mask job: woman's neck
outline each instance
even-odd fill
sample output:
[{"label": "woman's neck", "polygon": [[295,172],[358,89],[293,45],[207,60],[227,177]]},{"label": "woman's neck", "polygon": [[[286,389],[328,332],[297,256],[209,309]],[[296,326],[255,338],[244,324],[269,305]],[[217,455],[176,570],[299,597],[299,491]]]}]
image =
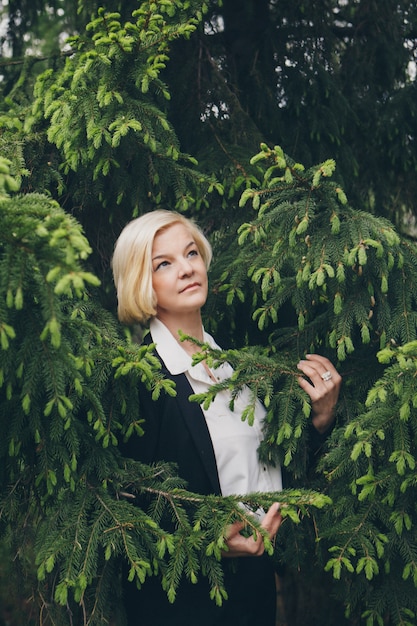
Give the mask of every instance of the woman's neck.
[{"label": "woman's neck", "polygon": [[158,313],[157,318],[164,324],[186,352],[191,355],[199,351],[199,347],[190,340],[180,341],[179,331],[184,334],[194,338],[202,342],[204,337],[202,324],[201,313],[199,312],[195,314],[184,316],[176,316],[168,315],[168,316]]}]

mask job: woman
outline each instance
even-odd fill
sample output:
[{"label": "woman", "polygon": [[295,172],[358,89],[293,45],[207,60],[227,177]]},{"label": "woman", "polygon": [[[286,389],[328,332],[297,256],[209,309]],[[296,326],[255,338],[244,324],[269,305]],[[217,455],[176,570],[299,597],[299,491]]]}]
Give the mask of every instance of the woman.
[{"label": "woman", "polygon": [[[265,415],[265,408],[258,402],[254,426],[240,420],[240,415],[247,402],[244,390],[231,412],[227,391],[220,392],[207,410],[187,399],[193,393],[202,393],[216,380],[230,377],[232,369],[226,364],[212,372],[204,361],[192,367],[192,356],[199,348],[191,341],[180,341],[179,331],[217,348],[214,339],[203,330],[201,312],[208,293],[207,272],[212,254],[210,245],[201,231],[192,221],[173,211],[156,210],[132,221],[123,230],[116,244],[112,265],[117,291],[119,320],[127,324],[151,322],[149,340],[155,343],[164,374],[175,382],[177,394],[174,398],[163,393],[155,403],[145,389],[141,390],[140,416],[145,419],[145,436],[130,439],[127,454],[146,463],[162,460],[177,463],[179,473],[191,491],[203,494],[240,494],[258,491],[275,492],[282,488],[280,468],[260,464],[257,454],[262,435],[262,421]],[[275,581],[272,560],[265,554],[262,538],[241,535],[242,526],[237,523],[229,527],[227,550],[224,555],[225,584],[229,599],[220,608],[210,599],[207,580],[202,576],[197,584],[181,583],[175,603],[169,604],[157,578],[150,578],[139,592],[133,585],[126,585],[126,609],[129,626],[240,626],[257,624],[275,626]],[[322,434],[331,426],[341,382],[339,374],[328,360],[318,355],[309,355],[297,365],[301,373],[298,384],[309,394],[312,404],[312,424]],[[275,536],[281,523],[279,507],[276,502],[265,514],[261,523],[272,540]]]}]

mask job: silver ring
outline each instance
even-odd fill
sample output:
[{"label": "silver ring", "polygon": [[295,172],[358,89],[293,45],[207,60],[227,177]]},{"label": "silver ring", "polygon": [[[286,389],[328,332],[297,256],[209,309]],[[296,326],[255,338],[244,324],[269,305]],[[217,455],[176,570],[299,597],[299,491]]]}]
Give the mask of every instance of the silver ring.
[{"label": "silver ring", "polygon": [[328,369],[327,371],[322,374],[321,373],[321,378],[326,382],[330,380],[332,377],[332,375],[330,371]]}]

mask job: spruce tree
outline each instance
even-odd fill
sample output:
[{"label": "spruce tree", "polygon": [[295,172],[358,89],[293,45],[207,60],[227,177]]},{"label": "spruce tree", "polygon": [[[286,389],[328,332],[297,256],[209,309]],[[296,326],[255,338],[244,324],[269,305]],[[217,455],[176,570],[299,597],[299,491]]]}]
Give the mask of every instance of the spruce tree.
[{"label": "spruce tree", "polygon": [[[108,278],[108,252],[122,224],[135,215],[164,204],[202,218],[215,250],[205,322],[227,349],[206,355],[214,361],[229,360],[237,373],[227,384],[234,394],[246,383],[269,409],[262,456],[283,463],[290,486],[279,496],[285,518],[273,556],[300,589],[324,580],[330,595],[340,593],[350,622],[415,624],[416,549],[415,462],[416,253],[414,244],[400,237],[389,222],[351,206],[342,188],[332,158],[310,168],[292,160],[283,149],[263,144],[250,163],[242,158],[235,168],[223,167],[226,196],[213,174],[203,174],[182,148],[169,119],[169,89],[163,79],[173,41],[197,32],[205,5],[166,1],[145,3],[129,17],[100,10],[85,31],[70,40],[71,50],[37,79],[32,99],[29,72],[23,71],[20,84],[3,105],[1,122],[0,211],[1,472],[1,529],[3,544],[28,583],[35,622],[62,624],[97,624],[109,619],[124,623],[117,591],[124,564],[134,584],[157,572],[171,601],[181,576],[208,576],[214,602],[224,601],[220,555],[228,522],[245,517],[250,529],[255,524],[239,507],[240,498],[214,498],[190,494],[171,466],[148,467],[123,458],[118,444],[145,427],[137,410],[137,380],[149,385],[155,397],[176,391],[161,377],[153,352],[132,342],[132,329],[121,329],[103,293],[113,289]],[[335,427],[327,441],[315,440],[309,425],[310,405],[296,383],[296,363],[309,350],[329,355],[345,377]],[[251,494],[245,499],[249,507],[268,506],[275,494]],[[175,511],[178,524],[168,532],[162,520]],[[136,506],[136,498],[146,494],[150,507]],[[304,617],[319,610],[314,602],[306,607]],[[194,401],[210,402],[212,394]],[[251,421],[251,405],[243,417]],[[96,268],[104,280],[98,285]]]},{"label": "spruce tree", "polygon": [[[246,382],[268,407],[268,424],[261,453],[266,460],[273,458],[287,468],[292,485],[313,486],[331,497],[332,505],[302,521],[302,531],[284,525],[278,536],[283,561],[310,585],[311,573],[318,564],[337,581],[332,590],[343,598],[347,617],[354,621],[362,619],[368,624],[414,624],[416,617],[416,580],[417,512],[415,504],[417,435],[415,374],[416,370],[416,246],[400,238],[390,222],[352,208],[339,184],[333,178],[335,164],[332,159],[307,170],[287,156],[280,147],[263,145],[251,163],[258,168],[258,184],[252,184],[241,194],[240,205],[251,203],[255,217],[238,228],[238,246],[229,247],[228,259],[222,259],[215,290],[224,290],[231,309],[225,315],[238,318],[249,297],[251,314],[258,327],[261,347],[228,351],[220,357],[233,363],[236,373],[234,392]],[[345,380],[337,411],[337,424],[323,448],[321,460],[313,462],[307,451],[313,442],[308,423],[310,408],[296,382],[295,363],[307,352],[326,354],[338,367]]]}]

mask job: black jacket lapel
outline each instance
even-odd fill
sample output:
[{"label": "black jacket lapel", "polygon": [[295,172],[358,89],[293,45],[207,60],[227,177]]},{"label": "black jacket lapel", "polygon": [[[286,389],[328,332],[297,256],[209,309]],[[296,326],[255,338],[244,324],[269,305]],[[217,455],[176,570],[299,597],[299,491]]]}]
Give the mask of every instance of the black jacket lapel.
[{"label": "black jacket lapel", "polygon": [[188,400],[189,396],[193,394],[193,390],[185,375],[182,374],[169,377],[175,381],[177,393],[176,399],[178,403],[185,422],[190,432],[213,488],[213,493],[221,494],[221,491],[213,446],[204,415],[199,404]]}]

